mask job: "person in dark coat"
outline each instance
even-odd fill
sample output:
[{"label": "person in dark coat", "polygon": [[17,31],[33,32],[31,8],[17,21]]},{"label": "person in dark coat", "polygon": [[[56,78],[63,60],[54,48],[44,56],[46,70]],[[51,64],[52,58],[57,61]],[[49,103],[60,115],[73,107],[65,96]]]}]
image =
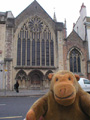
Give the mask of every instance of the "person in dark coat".
[{"label": "person in dark coat", "polygon": [[19,84],[17,80],[16,83],[14,86],[15,91],[18,93],[19,91],[18,87],[19,89]]}]

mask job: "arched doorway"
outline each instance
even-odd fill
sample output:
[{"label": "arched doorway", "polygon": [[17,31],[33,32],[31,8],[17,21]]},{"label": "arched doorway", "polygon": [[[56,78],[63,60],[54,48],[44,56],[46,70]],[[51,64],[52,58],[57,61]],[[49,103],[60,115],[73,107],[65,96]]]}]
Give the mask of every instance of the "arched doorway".
[{"label": "arched doorway", "polygon": [[45,84],[45,88],[49,88],[50,86],[50,80],[48,78],[49,73],[53,73],[53,71],[52,70],[48,70],[45,75],[44,78],[45,82],[44,80]]},{"label": "arched doorway", "polygon": [[28,83],[27,78],[27,76],[24,70],[20,70],[16,75],[16,79],[15,77],[16,81],[20,82],[19,83],[19,88],[27,88],[27,83],[28,85],[27,81]]},{"label": "arched doorway", "polygon": [[31,77],[31,84],[35,85],[39,85],[40,83],[40,76],[37,74],[33,74]]},{"label": "arched doorway", "polygon": [[38,70],[33,70],[33,71],[29,73],[28,77],[29,83],[30,81],[30,86],[28,86],[32,89],[39,89],[43,87],[43,76],[44,76],[42,72]]}]

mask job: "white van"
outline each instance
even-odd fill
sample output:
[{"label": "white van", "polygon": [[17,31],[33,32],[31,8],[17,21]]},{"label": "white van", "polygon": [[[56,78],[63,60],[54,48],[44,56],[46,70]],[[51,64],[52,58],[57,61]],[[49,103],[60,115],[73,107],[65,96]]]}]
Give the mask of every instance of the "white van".
[{"label": "white van", "polygon": [[90,93],[90,80],[89,80],[85,78],[80,78],[80,80],[78,81],[81,86],[83,90]]}]

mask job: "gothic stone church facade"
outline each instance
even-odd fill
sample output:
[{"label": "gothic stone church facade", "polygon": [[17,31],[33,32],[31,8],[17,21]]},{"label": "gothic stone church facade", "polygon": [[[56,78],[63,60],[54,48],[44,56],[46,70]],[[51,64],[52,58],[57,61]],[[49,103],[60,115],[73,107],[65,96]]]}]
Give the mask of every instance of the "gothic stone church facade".
[{"label": "gothic stone church facade", "polygon": [[61,22],[57,22],[56,20],[51,18],[39,4],[37,1],[33,1],[30,5],[15,18],[13,16],[12,12],[9,11],[4,13],[5,12],[0,12],[0,89],[5,89],[12,90],[14,85],[17,80],[19,81],[20,88],[31,89],[37,89],[48,88],[49,86],[49,82],[50,82],[47,77],[49,73],[58,71],[59,70],[69,70],[80,75],[80,76],[88,78],[87,77],[87,57],[88,59],[87,52],[87,42],[82,40],[77,34],[75,31],[71,31],[73,32],[67,37],[66,36],[66,28],[65,23]]}]

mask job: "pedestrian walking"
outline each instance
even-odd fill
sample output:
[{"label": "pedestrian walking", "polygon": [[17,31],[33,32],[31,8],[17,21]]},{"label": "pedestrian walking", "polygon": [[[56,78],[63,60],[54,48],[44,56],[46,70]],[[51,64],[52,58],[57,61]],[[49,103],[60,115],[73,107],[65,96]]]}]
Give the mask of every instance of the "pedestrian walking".
[{"label": "pedestrian walking", "polygon": [[19,88],[18,90],[19,86],[19,84],[17,80],[15,84],[14,83],[14,88],[17,93],[19,92]]}]

